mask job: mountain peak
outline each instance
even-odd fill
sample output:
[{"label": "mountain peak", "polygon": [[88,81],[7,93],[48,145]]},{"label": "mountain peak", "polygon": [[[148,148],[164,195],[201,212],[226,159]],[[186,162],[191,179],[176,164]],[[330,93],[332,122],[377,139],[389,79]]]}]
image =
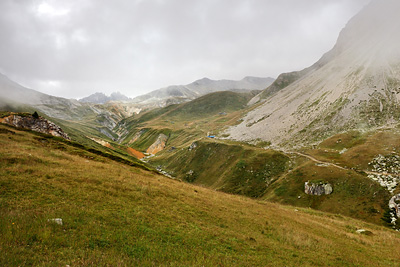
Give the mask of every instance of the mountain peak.
[{"label": "mountain peak", "polygon": [[106,103],[110,101],[127,101],[130,99],[129,98],[119,92],[114,92],[109,96],[101,92],[97,92],[87,97],[78,100],[81,102],[88,103],[102,104]]},{"label": "mountain peak", "polygon": [[112,92],[110,96],[111,100],[116,101],[126,101],[130,100],[130,98],[126,96],[119,92]]},{"label": "mountain peak", "polygon": [[400,116],[400,112],[397,108],[400,104],[400,34],[398,30],[400,26],[400,16],[396,13],[400,8],[400,1],[389,0],[385,1],[375,0],[369,4],[350,20],[340,34],[337,42],[331,51],[322,56],[320,60],[310,67],[300,71],[281,74],[274,83],[259,95],[257,99],[264,98],[264,104],[250,112],[244,117],[242,123],[231,128],[227,131],[233,139],[246,141],[261,138],[276,145],[282,145],[305,144],[317,141],[339,132],[354,129],[365,129],[390,125],[397,121]]},{"label": "mountain peak", "polygon": [[193,81],[193,84],[202,84],[202,85],[211,83],[212,82],[214,81],[206,77],[203,78],[198,80],[197,79],[194,83]]},{"label": "mountain peak", "polygon": [[269,77],[265,78],[263,77],[247,76],[243,78],[242,81],[244,81],[252,83],[259,83],[268,82],[272,83],[274,80],[273,78]]}]

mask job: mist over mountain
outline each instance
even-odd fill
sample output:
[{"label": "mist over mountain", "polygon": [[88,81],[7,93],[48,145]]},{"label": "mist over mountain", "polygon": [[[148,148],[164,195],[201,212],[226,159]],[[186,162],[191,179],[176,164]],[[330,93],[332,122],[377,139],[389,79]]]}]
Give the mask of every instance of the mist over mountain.
[{"label": "mist over mountain", "polygon": [[252,77],[248,76],[239,81],[227,80],[212,80],[208,78],[203,78],[186,85],[176,85],[165,87],[137,97],[132,100],[134,103],[151,104],[156,104],[160,106],[164,106],[171,104],[186,102],[207,94],[220,91],[239,91],[262,90],[269,86],[275,79],[269,77],[267,78]]},{"label": "mist over mountain", "polygon": [[366,129],[389,126],[400,118],[399,106],[400,102],[400,34],[398,30],[400,25],[400,18],[397,13],[400,7],[400,2],[392,0],[386,1],[380,1],[376,0],[367,5],[361,12],[351,19],[339,35],[336,45],[317,62],[312,66],[301,71],[283,74],[269,87],[250,102],[264,101],[263,105],[246,115],[241,124],[228,130],[231,138],[242,140],[252,140],[259,138],[270,141],[275,144],[295,143],[299,141],[306,142],[313,142],[338,132],[350,129]]},{"label": "mist over mountain", "polygon": [[78,100],[81,102],[90,103],[100,104],[104,104],[110,101],[128,101],[131,99],[130,98],[124,95],[119,92],[114,92],[109,96],[105,95],[104,93],[98,92],[86,97]]},{"label": "mist over mountain", "polygon": [[13,81],[3,74],[0,74],[0,108],[4,110],[36,109],[45,114],[56,118],[67,119],[73,118],[78,119],[87,114],[90,110],[83,106],[83,104],[73,99],[67,99],[60,97],[53,96],[42,93],[32,89],[26,88]]}]

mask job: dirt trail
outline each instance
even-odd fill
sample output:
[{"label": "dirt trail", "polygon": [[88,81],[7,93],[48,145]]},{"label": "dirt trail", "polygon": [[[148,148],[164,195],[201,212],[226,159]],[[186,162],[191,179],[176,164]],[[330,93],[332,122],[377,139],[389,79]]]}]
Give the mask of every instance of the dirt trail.
[{"label": "dirt trail", "polygon": [[329,166],[331,166],[344,170],[348,170],[348,169],[333,163],[332,163],[321,161],[309,155],[298,152],[287,152],[285,153],[292,154],[296,154],[300,156],[305,157],[317,163],[322,164]]},{"label": "dirt trail", "polygon": [[[342,170],[351,170],[348,168],[346,168],[333,163],[321,161],[309,155],[298,152],[294,152],[290,151],[291,152],[286,152],[284,153],[292,154],[296,154],[300,156],[305,157],[317,163],[327,165],[325,166],[330,166],[338,168]],[[398,174],[394,174],[385,172],[378,173],[380,172],[366,171],[368,170],[361,170],[367,174],[380,175],[386,175],[399,176]]]}]

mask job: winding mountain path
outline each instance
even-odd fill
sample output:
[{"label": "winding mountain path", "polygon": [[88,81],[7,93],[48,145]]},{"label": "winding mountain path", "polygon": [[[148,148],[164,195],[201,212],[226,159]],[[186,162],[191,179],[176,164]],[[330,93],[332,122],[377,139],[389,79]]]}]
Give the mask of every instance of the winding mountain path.
[{"label": "winding mountain path", "polygon": [[348,169],[333,163],[332,163],[321,161],[309,155],[298,152],[289,151],[284,153],[292,154],[296,154],[300,156],[305,157],[317,163],[322,164],[329,166],[331,166],[344,170],[348,170]]},{"label": "winding mountain path", "polygon": [[[300,156],[305,157],[319,164],[323,164],[327,166],[330,166],[338,168],[342,170],[351,170],[348,168],[346,168],[333,163],[327,162],[322,161],[315,158],[309,155],[298,152],[290,151],[284,153],[291,154],[296,154]],[[364,170],[360,170],[363,172],[367,174],[380,175],[385,175],[398,176],[400,175],[386,172],[376,172]]]}]

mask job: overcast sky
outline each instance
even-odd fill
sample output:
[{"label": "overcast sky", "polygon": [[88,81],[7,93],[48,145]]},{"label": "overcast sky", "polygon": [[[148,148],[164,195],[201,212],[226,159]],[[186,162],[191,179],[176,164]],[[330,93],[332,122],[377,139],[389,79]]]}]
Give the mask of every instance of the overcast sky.
[{"label": "overcast sky", "polygon": [[312,64],[333,47],[340,31],[346,24],[348,20],[364,7],[370,0],[112,0],[0,0],[0,72],[22,85],[48,94],[70,98],[80,98],[96,92],[110,93],[117,91],[131,97],[173,84],[187,84],[201,78],[241,80],[244,76],[277,77],[280,73],[302,69]]}]

